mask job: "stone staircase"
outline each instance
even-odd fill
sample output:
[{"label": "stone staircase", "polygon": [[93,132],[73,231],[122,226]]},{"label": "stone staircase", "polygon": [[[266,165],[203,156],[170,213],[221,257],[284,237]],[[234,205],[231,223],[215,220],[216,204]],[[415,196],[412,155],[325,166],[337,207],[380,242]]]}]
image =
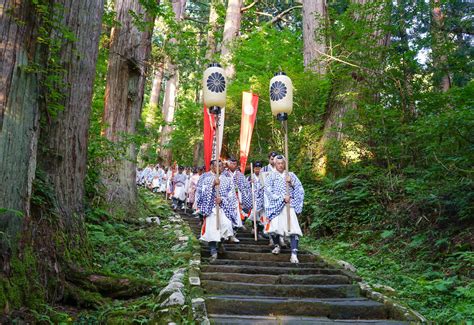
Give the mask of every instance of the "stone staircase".
[{"label": "stone staircase", "polygon": [[[407,324],[402,320],[397,320],[391,311],[383,304],[361,296],[359,287],[345,271],[331,267],[320,258],[308,252],[300,251],[298,255],[300,264],[290,264],[290,249],[282,249],[281,255],[273,255],[267,239],[255,241],[250,231],[240,231],[237,235],[241,243],[225,243],[225,253],[219,254],[218,260],[212,263],[208,263],[209,251],[206,243],[201,243],[201,285],[205,292],[206,307],[211,324],[359,324]],[[197,238],[200,234],[199,219],[183,214]]]}]

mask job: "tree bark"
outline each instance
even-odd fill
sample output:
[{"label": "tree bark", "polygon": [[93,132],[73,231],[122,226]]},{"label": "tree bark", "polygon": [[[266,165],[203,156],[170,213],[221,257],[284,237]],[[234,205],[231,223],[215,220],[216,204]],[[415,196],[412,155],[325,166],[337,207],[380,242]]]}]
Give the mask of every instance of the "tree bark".
[{"label": "tree bark", "polygon": [[[125,140],[123,134],[134,135],[136,130],[136,124],[139,119],[143,100],[147,63],[150,54],[152,30],[150,26],[154,20],[145,10],[139,0],[115,0],[115,8],[119,24],[112,29],[105,97],[104,122],[106,126],[104,134],[107,139],[115,143],[119,143]],[[113,157],[103,172],[103,177],[107,190],[107,201],[115,207],[125,208],[126,211],[134,210],[137,198],[137,193],[135,181],[136,175],[136,149],[134,143],[127,145],[125,157]],[[134,24],[134,19],[130,12],[143,16],[145,21],[148,25],[143,31]]]},{"label": "tree bark", "polygon": [[[89,0],[80,1],[66,0],[52,0],[45,3],[49,20],[43,19],[44,12],[29,1],[16,4],[11,1],[4,1],[0,24],[3,44],[9,44],[2,48],[2,82],[1,92],[2,104],[2,130],[0,134],[0,178],[2,182],[0,206],[20,211],[25,215],[21,218],[8,213],[1,216],[1,231],[8,235],[2,237],[2,274],[11,279],[8,286],[1,285],[0,303],[13,309],[25,306],[34,299],[43,298],[51,302],[62,298],[64,286],[64,267],[68,262],[70,249],[83,250],[85,246],[80,246],[84,233],[83,215],[84,183],[86,168],[87,136],[100,31],[102,22],[103,1]],[[40,109],[43,120],[40,128],[38,121]],[[58,25],[47,22],[59,20]],[[48,83],[48,79],[57,79],[52,83]],[[41,37],[42,44],[35,41]],[[31,200],[34,189],[35,200]]]},{"label": "tree bark", "polygon": [[35,14],[35,6],[29,2],[16,3],[12,0],[0,0],[0,7],[0,73],[0,185],[0,208],[18,211],[22,216],[13,211],[0,211],[0,231],[5,234],[1,236],[1,259],[3,272],[10,275],[10,258],[15,252],[17,245],[17,238],[23,226],[23,221],[30,216],[30,201],[36,166],[36,152],[39,130],[39,82],[37,73],[28,71],[28,68],[40,62],[40,53],[37,41],[38,20]]},{"label": "tree bark", "polygon": [[150,95],[149,106],[149,110],[148,114],[145,119],[145,127],[149,128],[155,123],[157,116],[161,92],[164,72],[164,63],[160,62],[155,71],[152,83],[152,89]]},{"label": "tree bark", "polygon": [[[167,147],[171,138],[171,133],[173,129],[171,124],[174,119],[174,115],[176,107],[176,99],[178,90],[179,72],[175,63],[168,58],[167,60],[166,69],[169,78],[166,83],[165,88],[164,100],[162,114],[163,112],[164,122],[165,124],[161,131],[160,143],[161,147],[160,155],[164,164],[171,165],[172,157],[171,149]],[[172,3],[175,19],[178,23],[183,20],[186,3],[186,0],[173,0]],[[177,44],[178,42],[177,38],[173,38],[168,41],[172,44]]]},{"label": "tree bark", "polygon": [[217,43],[215,37],[218,28],[218,24],[217,24],[219,16],[217,10],[218,5],[222,4],[222,0],[212,0],[210,5],[209,22],[208,21],[209,28],[207,38],[207,48],[205,58],[207,62],[211,62],[217,49]]},{"label": "tree bark", "polygon": [[439,87],[442,92],[448,91],[451,87],[451,78],[449,73],[449,69],[447,61],[446,48],[445,48],[448,41],[444,29],[444,23],[446,18],[441,8],[440,0],[433,0],[432,21],[431,31],[432,37],[432,51],[433,61],[436,73],[439,77]]},{"label": "tree bark", "polygon": [[321,74],[325,74],[325,63],[321,60],[322,56],[322,53],[326,53],[326,47],[325,42],[321,35],[317,35],[320,31],[324,30],[326,17],[327,17],[327,9],[326,0],[303,0],[303,23],[304,65],[307,70],[313,71]]},{"label": "tree bark", "polygon": [[61,65],[67,68],[63,80],[64,86],[62,90],[64,98],[63,103],[64,109],[58,112],[57,116],[43,126],[40,135],[41,150],[38,155],[39,167],[46,172],[47,181],[53,185],[61,218],[65,223],[66,229],[76,229],[78,223],[83,224],[84,194],[84,181],[86,173],[88,131],[95,74],[104,3],[104,0],[83,0],[79,2],[71,0],[56,1],[63,6],[66,14],[62,23],[76,36],[74,42],[64,44],[60,56]]},{"label": "tree bark", "polygon": [[196,143],[193,150],[193,165],[196,166],[203,166],[204,164],[204,145],[203,140],[200,140],[196,142]]},{"label": "tree bark", "polygon": [[[404,60],[403,63],[402,68],[404,75],[403,81],[401,79],[400,92],[401,102],[406,120],[409,120],[417,116],[414,95],[413,97],[414,92],[413,88],[414,80],[413,76],[414,72],[410,64]],[[407,4],[406,0],[397,0],[397,10],[399,18],[398,31],[400,39],[400,43],[402,47],[403,52],[409,51],[409,43],[407,31],[408,22],[404,14],[404,9]]]},{"label": "tree bark", "polygon": [[172,157],[172,153],[171,149],[167,147],[171,138],[171,133],[173,129],[171,124],[174,119],[174,115],[176,107],[176,100],[178,89],[179,76],[179,72],[174,64],[170,63],[168,68],[170,68],[169,73],[172,73],[166,83],[166,88],[163,106],[163,115],[165,124],[162,129],[160,142],[161,148],[161,156],[163,163],[169,166],[171,165]]},{"label": "tree bark", "polygon": [[[343,131],[344,125],[344,118],[347,112],[357,107],[356,101],[360,89],[358,83],[362,81],[358,77],[357,71],[348,71],[348,75],[344,76],[339,80],[333,80],[331,92],[324,119],[324,123],[323,134],[317,146],[317,156],[313,165],[314,170],[321,175],[325,175],[331,167],[331,162],[328,161],[327,149],[327,145],[330,140],[342,141],[344,137]],[[375,39],[378,47],[388,45],[389,35],[382,35],[382,30],[376,29],[371,34],[366,36],[370,39]],[[372,15],[362,17],[357,12],[354,19],[368,22],[369,24],[375,22],[381,17]],[[366,4],[370,0],[351,0],[352,3],[362,5]],[[383,3],[380,1],[380,7],[379,13],[383,13]],[[374,94],[374,100],[378,99],[378,94]]]},{"label": "tree bark", "polygon": [[226,12],[226,17],[224,27],[223,37],[221,51],[221,59],[225,67],[224,68],[226,76],[229,80],[232,79],[235,74],[235,68],[232,62],[232,58],[231,47],[233,42],[237,37],[239,33],[241,24],[241,14],[242,0],[228,0],[228,6]]}]

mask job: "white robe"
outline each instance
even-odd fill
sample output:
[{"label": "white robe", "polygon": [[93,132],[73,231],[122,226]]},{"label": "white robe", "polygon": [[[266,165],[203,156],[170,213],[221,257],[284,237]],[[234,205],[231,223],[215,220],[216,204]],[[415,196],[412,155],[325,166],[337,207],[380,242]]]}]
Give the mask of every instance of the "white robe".
[{"label": "white robe", "polygon": [[180,184],[176,184],[174,190],[174,192],[173,197],[181,201],[185,201],[186,199],[186,189],[185,185]]},{"label": "white robe", "polygon": [[160,178],[159,176],[155,176],[152,180],[151,187],[154,188],[158,188],[160,185]]},{"label": "white robe", "polygon": [[216,208],[214,207],[211,215],[204,218],[203,224],[201,230],[201,235],[200,240],[208,242],[214,241],[217,242],[221,241],[221,239],[227,239],[233,235],[233,231],[232,222],[226,217],[222,208],[219,209],[220,228],[218,231],[216,228],[217,221],[216,212]]},{"label": "white robe", "polygon": [[265,229],[265,233],[282,235],[286,236],[295,235],[302,236],[302,232],[298,221],[297,216],[293,207],[290,208],[290,231],[288,231],[288,226],[287,209],[288,208],[284,207],[279,215],[274,218],[267,223]]}]

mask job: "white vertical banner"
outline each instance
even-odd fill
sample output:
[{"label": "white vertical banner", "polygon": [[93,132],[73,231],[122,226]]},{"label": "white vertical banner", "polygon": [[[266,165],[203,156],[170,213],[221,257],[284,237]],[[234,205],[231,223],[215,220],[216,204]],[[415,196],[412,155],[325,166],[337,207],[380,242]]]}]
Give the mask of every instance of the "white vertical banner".
[{"label": "white vertical banner", "polygon": [[[225,108],[222,108],[220,113],[219,116],[218,127],[219,133],[218,135],[215,131],[213,134],[212,145],[212,153],[211,157],[212,161],[217,159],[216,154],[216,136],[219,136],[219,142],[220,146],[219,151],[221,154],[222,150],[223,133],[224,129],[225,112]],[[215,119],[211,119],[213,120],[217,122]]]},{"label": "white vertical banner", "polygon": [[219,143],[220,145],[219,152],[222,153],[223,135],[224,131],[225,111],[225,107],[224,106],[221,110],[221,112],[219,120]]}]

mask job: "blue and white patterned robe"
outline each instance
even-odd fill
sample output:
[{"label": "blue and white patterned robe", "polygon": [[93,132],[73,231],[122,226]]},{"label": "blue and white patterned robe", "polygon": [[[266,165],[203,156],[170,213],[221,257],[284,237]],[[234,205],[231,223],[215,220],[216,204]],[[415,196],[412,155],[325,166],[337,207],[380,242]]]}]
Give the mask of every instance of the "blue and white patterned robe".
[{"label": "blue and white patterned robe", "polygon": [[[200,176],[196,189],[197,206],[203,216],[210,216],[215,205],[216,191],[214,184],[216,174],[210,172],[206,172]],[[220,177],[220,183],[219,190],[222,201],[220,206],[223,210],[226,217],[234,224],[237,214],[236,209],[236,200],[235,193],[229,178],[221,174]]]},{"label": "blue and white patterned robe", "polygon": [[238,192],[241,206],[242,209],[249,210],[252,208],[251,188],[249,183],[245,177],[240,171],[236,170],[235,172],[231,172],[230,170],[226,170],[225,173],[226,176],[232,179],[233,186],[236,193]]},{"label": "blue and white patterned robe", "polygon": [[[256,211],[260,211],[264,209],[264,188],[259,177],[257,177],[255,173],[254,176],[254,192],[256,204]],[[249,175],[247,179],[251,188],[251,175]]]},{"label": "blue and white patterned robe", "polygon": [[261,174],[262,172],[264,173],[268,173],[276,170],[269,164],[265,166],[261,169]]},{"label": "blue and white patterned robe", "polygon": [[[285,172],[283,175],[276,171],[269,174],[266,180],[265,189],[265,193],[267,205],[265,207],[265,212],[268,219],[271,220],[280,214],[285,206],[284,198],[286,194],[286,189]],[[290,206],[294,208],[295,212],[298,214],[302,212],[304,200],[304,190],[302,184],[294,173],[290,172],[289,174],[292,180],[293,186],[290,186]]]}]

